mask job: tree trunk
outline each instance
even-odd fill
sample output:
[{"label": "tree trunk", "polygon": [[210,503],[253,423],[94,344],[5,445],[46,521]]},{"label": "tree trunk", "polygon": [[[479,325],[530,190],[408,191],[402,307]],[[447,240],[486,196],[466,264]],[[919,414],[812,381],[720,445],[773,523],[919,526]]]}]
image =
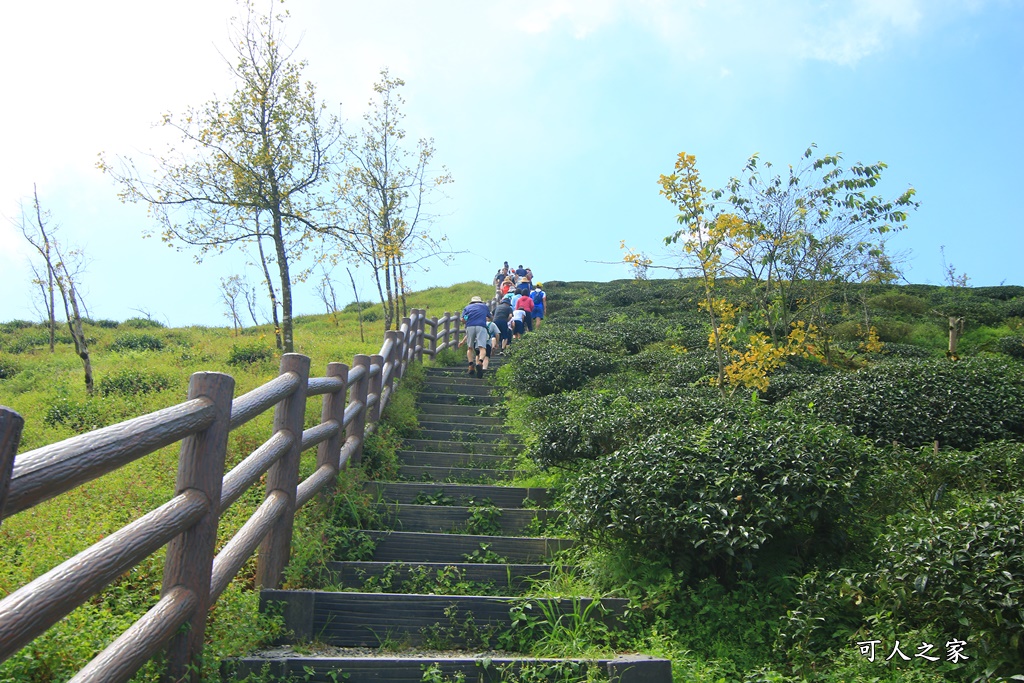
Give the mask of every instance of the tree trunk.
[{"label": "tree trunk", "polygon": [[406,294],[406,289],[404,275],[404,267],[401,260],[398,260],[399,291],[401,296],[402,318],[408,317],[409,315]]},{"label": "tree trunk", "polygon": [[73,283],[68,282],[67,298],[70,302],[71,311],[67,311],[67,301],[65,301],[65,307],[68,314],[68,326],[75,344],[77,354],[83,362],[84,372],[84,380],[87,394],[91,397],[94,393],[94,387],[90,356],[85,336],[83,331],[78,301]]},{"label": "tree trunk", "polygon": [[949,337],[947,357],[953,359],[958,359],[956,352],[959,339],[962,335],[964,330],[965,321],[963,317],[948,316],[948,327]]},{"label": "tree trunk", "polygon": [[257,242],[260,259],[269,293],[272,309],[272,319],[274,327],[276,346],[279,351],[283,348],[280,323],[278,317],[278,313],[277,309],[278,305],[276,293],[266,260],[264,252],[262,248],[262,240],[257,227]]},{"label": "tree trunk", "polygon": [[292,301],[290,279],[286,251],[283,239],[280,211],[275,207],[274,216],[274,239],[277,255],[282,291],[282,317],[281,321],[282,343],[284,353],[292,353],[294,349],[293,344],[292,315]]},{"label": "tree trunk", "polygon": [[389,330],[392,322],[395,316],[395,305],[393,296],[392,283],[391,262],[390,258],[385,258],[384,264],[385,278],[385,287],[387,298],[385,305],[385,330]]}]

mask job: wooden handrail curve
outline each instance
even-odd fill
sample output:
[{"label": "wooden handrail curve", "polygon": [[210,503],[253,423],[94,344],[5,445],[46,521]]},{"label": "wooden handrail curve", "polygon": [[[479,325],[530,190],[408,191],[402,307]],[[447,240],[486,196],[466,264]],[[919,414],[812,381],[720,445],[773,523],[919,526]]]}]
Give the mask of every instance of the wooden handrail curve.
[{"label": "wooden handrail curve", "polygon": [[[167,677],[173,680],[198,680],[207,611],[258,547],[257,583],[275,589],[289,557],[294,511],[330,486],[347,463],[360,461],[363,445],[409,364],[459,345],[461,321],[447,311],[441,319],[427,319],[423,309],[413,309],[396,330],[388,332],[378,355],[356,355],[351,365],[329,363],[326,377],[308,377],[309,359],[299,354],[284,354],[279,376],[237,398],[233,398],[234,379],[221,373],[197,372],[191,378],[188,401],[15,456],[24,421],[15,411],[0,405],[0,521],[169,445],[182,441],[175,497],[0,600],[0,663],[162,546],[168,545],[161,600],[73,678],[76,683],[126,681],[155,654],[166,648]],[[270,409],[275,407],[274,433],[228,473],[223,470],[229,432]],[[220,515],[266,474],[266,499],[216,555],[214,548]],[[303,431],[306,398],[324,395],[321,423]],[[299,453],[318,445],[316,470],[302,482],[298,481]]]}]

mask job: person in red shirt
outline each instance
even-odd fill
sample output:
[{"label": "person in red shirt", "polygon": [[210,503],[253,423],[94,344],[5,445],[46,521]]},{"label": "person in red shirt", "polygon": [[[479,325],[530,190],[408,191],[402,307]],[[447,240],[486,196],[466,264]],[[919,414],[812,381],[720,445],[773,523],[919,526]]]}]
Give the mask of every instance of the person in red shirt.
[{"label": "person in red shirt", "polygon": [[516,302],[515,309],[525,310],[524,323],[526,329],[532,332],[533,330],[532,314],[534,309],[534,302],[530,296],[521,296]]}]

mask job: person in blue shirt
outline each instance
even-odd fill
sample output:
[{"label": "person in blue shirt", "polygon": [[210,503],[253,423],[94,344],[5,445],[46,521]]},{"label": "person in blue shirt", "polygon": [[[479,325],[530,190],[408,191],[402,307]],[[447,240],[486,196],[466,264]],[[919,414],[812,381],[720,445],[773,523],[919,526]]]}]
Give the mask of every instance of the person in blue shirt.
[{"label": "person in blue shirt", "polygon": [[534,287],[534,291],[530,295],[534,303],[534,309],[532,313],[533,322],[538,329],[544,316],[546,301],[546,294],[542,289],[541,283],[537,283]]},{"label": "person in blue shirt", "polygon": [[482,378],[484,369],[483,362],[486,357],[487,335],[487,318],[490,312],[488,307],[479,296],[473,296],[468,305],[462,310],[462,318],[465,323],[466,336],[463,341],[467,346],[468,374],[476,373],[477,378]]}]

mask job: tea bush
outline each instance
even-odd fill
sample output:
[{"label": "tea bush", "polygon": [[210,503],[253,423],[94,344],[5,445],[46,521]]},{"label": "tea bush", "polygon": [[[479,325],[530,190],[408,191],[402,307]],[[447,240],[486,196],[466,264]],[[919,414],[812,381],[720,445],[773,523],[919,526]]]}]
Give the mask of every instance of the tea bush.
[{"label": "tea bush", "polygon": [[373,302],[365,301],[359,302],[353,301],[345,306],[342,310],[343,313],[355,313],[363,311],[375,305]]},{"label": "tea bush", "polygon": [[247,344],[237,345],[233,345],[228,357],[227,364],[235,366],[249,365],[269,360],[273,358],[273,350],[261,342],[254,341]]},{"label": "tea bush", "polygon": [[1024,367],[1001,359],[978,357],[955,362],[944,360],[895,360],[877,364],[852,373],[823,377],[818,383],[788,399],[795,407],[808,407],[823,418],[849,426],[856,434],[866,436],[879,443],[897,442],[907,447],[915,447],[939,440],[942,445],[968,450],[980,443],[1002,439],[1024,440]]},{"label": "tea bush", "polygon": [[1008,336],[1001,338],[998,342],[998,347],[1001,352],[1013,358],[1024,360],[1024,336]]},{"label": "tea bush", "polygon": [[160,322],[149,318],[133,317],[126,320],[119,324],[124,327],[137,329],[160,328],[166,327]]},{"label": "tea bush", "polygon": [[999,650],[1017,653],[1017,665],[1024,664],[1024,517],[1024,496],[1012,496],[970,502],[956,509],[932,515],[911,517],[897,526],[880,540],[878,551],[882,560],[877,568],[881,601],[913,626],[940,625],[946,633],[957,633],[968,625],[972,639],[988,649],[995,645]]},{"label": "tea bush", "polygon": [[164,349],[164,343],[162,339],[153,335],[145,333],[136,333],[130,332],[118,335],[110,346],[110,350],[116,352],[122,352],[131,350],[138,351],[154,351]]},{"label": "tea bush", "polygon": [[633,319],[618,321],[611,321],[594,326],[594,331],[599,334],[606,334],[619,339],[627,354],[636,354],[648,345],[665,339],[667,333],[664,321],[649,319]]},{"label": "tea bush", "polygon": [[97,399],[74,399],[65,395],[60,395],[47,406],[43,418],[43,423],[51,427],[63,425],[80,434],[105,426],[114,420]]},{"label": "tea bush", "polygon": [[901,517],[900,522],[879,538],[875,545],[876,564],[861,570],[844,569],[804,575],[797,592],[800,608],[788,612],[780,639],[791,653],[803,659],[849,646],[851,640],[920,631],[966,640],[972,658],[957,678],[963,680],[992,680],[1024,670],[1024,536],[1021,525],[1024,518],[1024,499],[1018,495],[966,501],[954,509]]},{"label": "tea bush", "polygon": [[512,346],[512,357],[516,359],[511,372],[511,384],[518,390],[535,397],[545,396],[556,392],[574,389],[583,385],[588,379],[614,370],[617,364],[616,358],[610,354],[570,343],[561,334],[557,337],[534,332]]},{"label": "tea bush", "polygon": [[34,327],[37,323],[25,320],[16,319],[4,323],[0,323],[0,332],[5,333],[10,333],[22,329]]},{"label": "tea bush", "polygon": [[0,356],[0,380],[7,379],[14,377],[17,373],[21,371],[21,367],[13,360],[5,357]]},{"label": "tea bush", "polygon": [[102,396],[108,396],[113,394],[125,396],[132,396],[160,391],[173,387],[173,382],[169,377],[156,372],[127,368],[100,378],[97,384],[97,388]]},{"label": "tea bush", "polygon": [[748,408],[749,404],[725,400],[710,388],[682,396],[669,394],[665,390],[651,389],[632,390],[619,394],[586,390],[549,396],[538,401],[529,408],[538,427],[536,440],[527,453],[542,465],[574,466],[579,460],[592,460],[627,445],[636,443],[655,433],[681,425],[702,425],[715,420],[732,419]]},{"label": "tea bush", "polygon": [[845,528],[852,520],[851,510],[863,495],[867,471],[875,458],[874,450],[844,428],[795,415],[764,412],[738,415],[734,420],[716,420],[705,425],[674,428],[595,460],[592,467],[580,476],[569,493],[573,525],[582,532],[627,544],[640,554],[663,553],[698,576],[714,573],[721,578],[744,566],[751,567],[761,549],[770,544],[815,548],[818,552],[839,548],[847,541]]},{"label": "tea bush", "polygon": [[906,313],[914,315],[920,315],[924,313],[928,310],[929,305],[927,301],[916,296],[894,292],[889,292],[871,297],[867,300],[867,304],[870,308],[886,310],[891,312],[900,313]]}]

